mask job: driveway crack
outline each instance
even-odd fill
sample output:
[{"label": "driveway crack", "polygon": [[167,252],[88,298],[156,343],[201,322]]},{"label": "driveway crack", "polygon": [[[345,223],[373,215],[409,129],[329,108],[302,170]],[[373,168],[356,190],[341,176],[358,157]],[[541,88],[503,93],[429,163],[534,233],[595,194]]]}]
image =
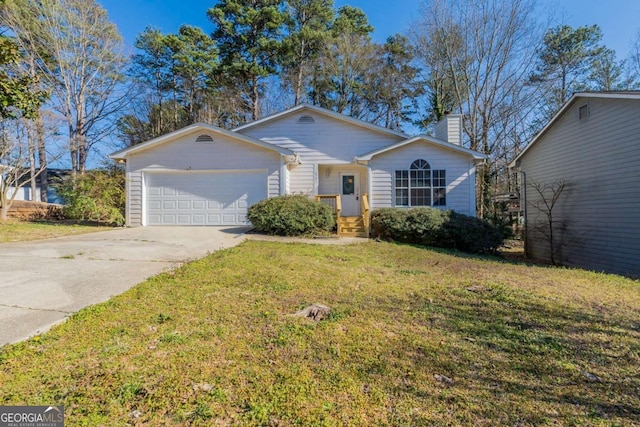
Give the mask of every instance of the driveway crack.
[{"label": "driveway crack", "polygon": [[28,307],[16,305],[2,304],[0,302],[0,307],[15,308],[36,311],[54,312],[61,313],[67,315],[73,314],[75,312],[71,312],[62,310],[54,309],[38,308]]}]

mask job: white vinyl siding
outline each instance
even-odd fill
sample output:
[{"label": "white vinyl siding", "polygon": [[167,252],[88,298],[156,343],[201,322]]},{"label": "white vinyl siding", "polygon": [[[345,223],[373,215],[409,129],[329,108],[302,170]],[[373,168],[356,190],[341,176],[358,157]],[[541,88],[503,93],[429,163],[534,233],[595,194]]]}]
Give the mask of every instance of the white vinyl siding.
[{"label": "white vinyl siding", "polygon": [[[543,219],[541,212],[534,207],[541,201],[530,184],[535,181],[550,184],[564,179],[568,185],[554,211],[554,218],[564,224],[556,229],[559,248],[558,258],[563,264],[601,271],[640,276],[640,193],[640,100],[617,99],[579,98],[521,158],[520,167],[525,173],[528,185],[526,190],[527,204],[528,254],[534,258],[549,259],[548,241],[534,230]],[[581,119],[579,109],[589,101],[589,117]]]},{"label": "white vinyl siding", "polygon": [[146,192],[142,178],[143,173],[156,172],[172,173],[215,172],[227,172],[266,170],[266,179],[267,197],[273,197],[280,194],[280,179],[281,157],[279,153],[222,135],[215,134],[213,143],[195,143],[196,137],[202,134],[202,130],[195,130],[193,133],[155,147],[132,154],[127,163],[127,196],[128,200],[127,217],[127,226],[139,226],[143,224],[144,214],[143,200]]},{"label": "white vinyl siding", "polygon": [[[290,185],[289,192],[293,194],[314,194],[319,184],[319,178],[317,174],[317,165],[350,165],[356,156],[399,142],[404,138],[381,131],[380,132],[315,113],[302,112],[285,116],[276,120],[258,125],[239,131],[243,134],[297,152],[302,160],[302,164],[290,167]],[[300,116],[313,116],[313,123],[298,123]]]},{"label": "white vinyl siding", "polygon": [[143,207],[142,204],[143,200],[142,191],[143,187],[142,180],[142,171],[136,171],[134,172],[128,172],[126,178],[127,204],[126,221],[129,226],[141,225],[143,220],[142,211]]},{"label": "white vinyl siding", "polygon": [[475,192],[474,167],[470,156],[430,145],[425,142],[419,142],[390,151],[374,157],[370,163],[372,173],[371,186],[371,208],[395,207],[395,173],[399,170],[409,170],[410,165],[417,159],[423,159],[428,162],[432,170],[446,170],[446,206],[439,206],[439,208],[451,209],[463,214],[475,216],[474,196]]}]

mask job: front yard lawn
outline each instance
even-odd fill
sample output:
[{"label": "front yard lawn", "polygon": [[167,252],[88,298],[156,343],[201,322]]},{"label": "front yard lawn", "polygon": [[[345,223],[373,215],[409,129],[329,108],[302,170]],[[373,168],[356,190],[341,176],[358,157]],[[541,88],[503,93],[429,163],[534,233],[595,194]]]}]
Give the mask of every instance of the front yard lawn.
[{"label": "front yard lawn", "polygon": [[59,222],[38,222],[12,220],[0,221],[0,243],[36,240],[93,232],[98,231],[104,231],[110,228],[100,226],[70,224]]},{"label": "front yard lawn", "polygon": [[[153,278],[106,303],[87,308],[44,335],[0,349],[0,405],[65,405],[66,425],[297,425],[302,426],[507,425],[511,426],[568,425],[640,425],[640,283],[620,277],[566,269],[526,265],[395,244],[371,242],[347,247],[250,241]],[[329,318],[318,322],[288,315],[316,301],[334,308]]]}]

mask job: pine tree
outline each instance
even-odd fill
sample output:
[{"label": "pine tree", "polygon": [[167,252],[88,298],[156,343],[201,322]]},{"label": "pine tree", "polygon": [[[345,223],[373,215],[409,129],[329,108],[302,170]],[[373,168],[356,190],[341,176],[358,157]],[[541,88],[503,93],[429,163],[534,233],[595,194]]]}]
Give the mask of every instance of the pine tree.
[{"label": "pine tree", "polygon": [[282,0],[222,0],[207,11],[208,15],[215,27],[212,37],[216,42],[218,47],[222,72],[245,98],[245,108],[250,114],[252,120],[257,120],[261,115],[260,100],[264,90],[265,79],[274,75],[278,69],[282,43],[282,31],[286,16]]}]

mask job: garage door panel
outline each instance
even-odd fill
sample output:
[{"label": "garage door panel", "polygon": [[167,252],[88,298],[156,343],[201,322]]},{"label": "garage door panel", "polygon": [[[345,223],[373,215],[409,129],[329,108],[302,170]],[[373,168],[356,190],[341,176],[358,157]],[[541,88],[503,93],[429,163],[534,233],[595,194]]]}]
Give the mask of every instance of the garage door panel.
[{"label": "garage door panel", "polygon": [[205,209],[206,203],[206,201],[200,200],[194,200],[192,204],[193,209],[197,209],[195,210],[201,209]]},{"label": "garage door panel", "polygon": [[192,216],[190,215],[177,215],[177,224],[180,225],[191,225],[192,220]]},{"label": "garage door panel", "polygon": [[176,224],[176,215],[164,214],[165,215],[161,215],[161,224]]},{"label": "garage door panel", "polygon": [[239,225],[248,223],[246,214],[249,206],[267,197],[267,174],[263,172],[250,172],[194,173],[145,173],[146,197],[146,210],[147,224],[152,225]]},{"label": "garage door panel", "polygon": [[228,223],[236,223],[237,221],[237,216],[234,214],[223,214],[223,222]]}]

